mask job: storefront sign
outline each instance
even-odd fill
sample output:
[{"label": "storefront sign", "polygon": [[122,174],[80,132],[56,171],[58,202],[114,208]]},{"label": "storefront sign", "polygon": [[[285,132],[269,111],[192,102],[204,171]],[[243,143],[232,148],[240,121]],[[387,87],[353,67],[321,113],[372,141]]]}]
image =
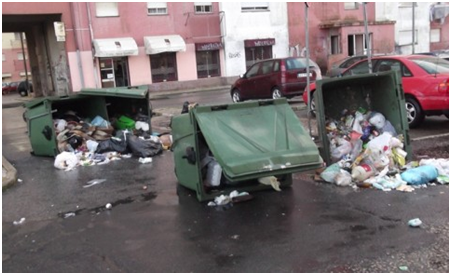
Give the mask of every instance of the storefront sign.
[{"label": "storefront sign", "polygon": [[245,42],[245,47],[257,47],[270,46],[275,45],[275,39],[268,38],[270,39],[263,39],[247,40],[243,41]]},{"label": "storefront sign", "polygon": [[196,51],[207,51],[218,50],[223,49],[223,46],[221,42],[213,42],[209,43],[197,43],[195,44],[196,48]]}]

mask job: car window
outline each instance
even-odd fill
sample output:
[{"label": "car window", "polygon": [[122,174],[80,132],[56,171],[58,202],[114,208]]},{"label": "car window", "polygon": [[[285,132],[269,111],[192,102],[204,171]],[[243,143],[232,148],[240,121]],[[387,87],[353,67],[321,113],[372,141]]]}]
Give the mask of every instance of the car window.
[{"label": "car window", "polygon": [[412,58],[411,60],[429,74],[445,73],[449,73],[449,61],[439,58],[434,58],[426,57],[424,58]]},{"label": "car window", "polygon": [[380,60],[377,66],[375,71],[378,72],[391,71],[395,71],[401,74],[402,77],[408,77],[412,76],[412,74],[408,68],[401,62],[397,60],[389,59],[383,59],[385,60]]},{"label": "car window", "polygon": [[339,67],[339,68],[343,68],[345,69],[349,67],[355,63],[365,58],[363,57],[351,57],[353,58],[348,58],[350,59],[342,63]]},{"label": "car window", "polygon": [[274,61],[266,61],[262,63],[261,72],[261,74],[267,74],[272,72],[273,70]]},{"label": "car window", "polygon": [[274,68],[273,67],[273,72],[279,72],[280,68],[280,61],[275,61]]},{"label": "car window", "polygon": [[369,73],[368,62],[367,60],[366,60],[362,62],[349,69],[345,72],[344,71],[343,76],[357,75],[361,74],[365,74]]},{"label": "car window", "polygon": [[293,59],[286,59],[286,69],[289,70],[293,70],[297,69],[306,68],[306,63],[303,59],[297,58]]},{"label": "car window", "polygon": [[256,64],[254,64],[248,71],[246,74],[246,77],[249,78],[257,75],[260,65],[260,63]]}]

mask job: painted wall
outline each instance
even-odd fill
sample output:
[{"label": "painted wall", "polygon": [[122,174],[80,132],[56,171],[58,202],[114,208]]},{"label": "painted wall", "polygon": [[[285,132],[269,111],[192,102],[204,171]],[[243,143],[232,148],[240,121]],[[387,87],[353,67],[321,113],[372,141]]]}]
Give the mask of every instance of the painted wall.
[{"label": "painted wall", "polygon": [[[401,33],[407,33],[411,38],[412,34],[412,19],[413,21],[412,7],[404,7],[400,6],[400,2],[376,2],[376,17],[378,20],[387,19],[396,21],[395,28],[395,35],[396,51],[400,54],[412,54],[412,39],[410,38],[407,43],[401,38]],[[415,28],[417,31],[417,42],[415,45],[415,52],[428,52],[430,49],[430,27],[429,14],[431,2],[415,2],[417,6],[415,8]]]},{"label": "painted wall", "polygon": [[269,2],[269,11],[255,12],[241,12],[241,3],[233,2],[220,2],[220,10],[225,13],[225,18],[222,22],[223,39],[225,48],[224,47],[225,70],[222,76],[236,76],[242,74],[246,71],[244,40],[251,39],[258,39],[275,38],[275,45],[272,45],[273,57],[285,57],[289,55],[288,27],[287,8],[287,4],[283,2]]}]

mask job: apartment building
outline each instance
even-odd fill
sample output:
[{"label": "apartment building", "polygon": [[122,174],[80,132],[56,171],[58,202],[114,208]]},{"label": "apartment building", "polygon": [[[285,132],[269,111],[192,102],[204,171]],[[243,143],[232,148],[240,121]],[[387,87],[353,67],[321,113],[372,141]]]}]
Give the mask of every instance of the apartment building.
[{"label": "apartment building", "polygon": [[26,36],[22,33],[19,32],[15,33],[2,33],[2,82],[15,82],[20,81],[25,79],[27,74],[30,78],[31,74],[29,70],[29,66],[27,49],[26,44]]}]

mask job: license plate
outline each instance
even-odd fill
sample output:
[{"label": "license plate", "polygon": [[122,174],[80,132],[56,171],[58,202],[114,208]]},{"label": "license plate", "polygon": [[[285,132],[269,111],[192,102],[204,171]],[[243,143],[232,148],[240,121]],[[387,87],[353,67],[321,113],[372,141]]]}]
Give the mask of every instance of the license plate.
[{"label": "license plate", "polygon": [[[298,73],[297,78],[306,78],[307,77],[307,73]],[[310,77],[312,77],[312,73],[310,73]]]}]

